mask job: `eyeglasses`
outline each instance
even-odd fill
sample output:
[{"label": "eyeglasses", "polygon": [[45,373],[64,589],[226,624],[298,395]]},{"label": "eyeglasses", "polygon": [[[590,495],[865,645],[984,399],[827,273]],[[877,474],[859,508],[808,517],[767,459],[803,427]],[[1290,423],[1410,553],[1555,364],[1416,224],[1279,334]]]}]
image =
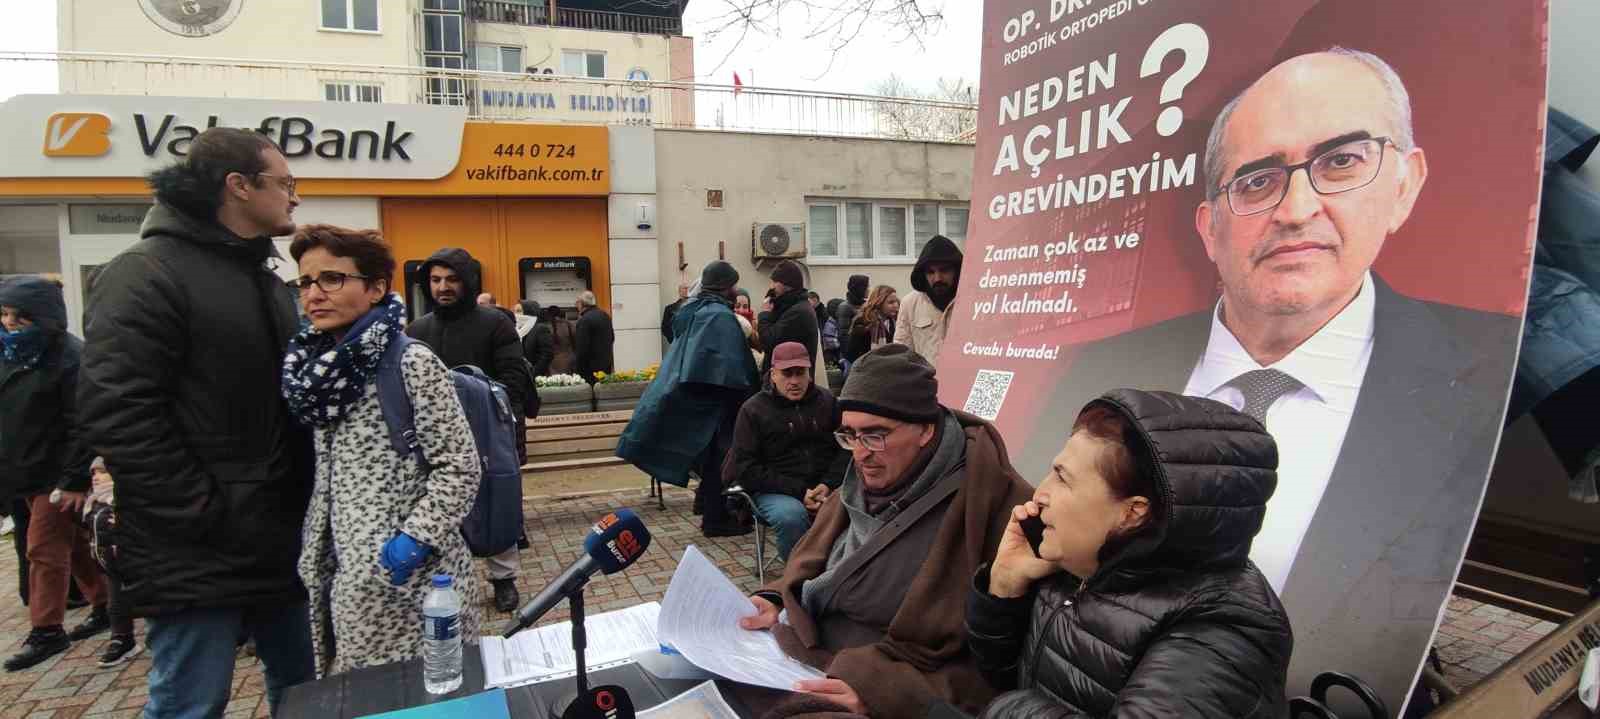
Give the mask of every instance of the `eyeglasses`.
[{"label": "eyeglasses", "polygon": [[281,175],[265,172],[257,172],[257,176],[274,178],[283,189],[291,195],[297,194],[296,190],[297,186],[297,180],[291,175]]},{"label": "eyeglasses", "polygon": [[842,448],[848,450],[854,450],[858,444],[873,452],[880,452],[886,449],[888,436],[892,434],[904,424],[884,432],[857,434],[846,431],[838,431],[834,433],[837,444]]},{"label": "eyeglasses", "polygon": [[358,279],[365,280],[371,278],[364,275],[346,273],[335,271],[320,272],[315,278],[304,276],[288,281],[287,285],[303,294],[313,285],[317,286],[325,293],[331,293],[339,291],[344,285],[347,279]]},{"label": "eyeglasses", "polygon": [[1258,170],[1233,179],[1217,189],[1215,194],[1226,193],[1231,211],[1236,215],[1248,216],[1275,209],[1285,198],[1293,173],[1305,168],[1313,190],[1322,195],[1332,195],[1359,189],[1372,183],[1381,171],[1386,145],[1394,144],[1387,136],[1358,140],[1343,144],[1302,163]]}]

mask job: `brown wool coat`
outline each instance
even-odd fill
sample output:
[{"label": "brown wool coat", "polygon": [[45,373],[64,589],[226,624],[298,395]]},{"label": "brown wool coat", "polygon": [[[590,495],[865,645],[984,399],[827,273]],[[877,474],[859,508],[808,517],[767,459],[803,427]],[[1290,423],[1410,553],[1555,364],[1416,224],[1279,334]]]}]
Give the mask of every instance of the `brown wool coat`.
[{"label": "brown wool coat", "polygon": [[[993,558],[1013,507],[1030,499],[1033,489],[1011,466],[1001,435],[991,424],[960,411],[954,412],[966,432],[966,475],[961,488],[949,500],[933,546],[881,642],[832,654],[823,647],[815,621],[800,600],[802,583],[823,573],[835,539],[848,528],[849,518],[836,492],[819,512],[810,530],[793,550],[782,577],[762,588],[781,595],[789,624],[774,626],[775,637],[788,653],[851,685],[874,717],[924,717],[931,703],[943,699],[975,715],[995,696],[965,645],[964,610],[970,580],[980,564]],[[777,711],[779,715],[798,716],[810,713],[792,704],[794,711]]]}]

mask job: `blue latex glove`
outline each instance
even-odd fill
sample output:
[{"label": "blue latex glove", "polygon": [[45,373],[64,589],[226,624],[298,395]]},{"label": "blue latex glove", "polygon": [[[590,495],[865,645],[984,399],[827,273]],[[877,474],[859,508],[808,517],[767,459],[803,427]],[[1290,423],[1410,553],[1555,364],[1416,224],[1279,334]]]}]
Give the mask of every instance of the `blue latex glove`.
[{"label": "blue latex glove", "polygon": [[384,544],[380,553],[380,566],[390,573],[390,583],[399,586],[406,584],[416,570],[429,556],[431,549],[428,545],[420,543],[404,532],[399,532]]}]

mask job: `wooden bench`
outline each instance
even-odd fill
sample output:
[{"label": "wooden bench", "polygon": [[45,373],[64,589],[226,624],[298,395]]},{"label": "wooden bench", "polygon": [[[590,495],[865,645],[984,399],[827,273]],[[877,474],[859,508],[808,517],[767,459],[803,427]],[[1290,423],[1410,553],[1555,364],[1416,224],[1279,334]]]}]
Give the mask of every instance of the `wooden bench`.
[{"label": "wooden bench", "polygon": [[632,416],[632,410],[549,415],[527,421],[526,443],[528,463],[521,468],[526,473],[620,464],[624,461],[614,455],[619,438]]}]

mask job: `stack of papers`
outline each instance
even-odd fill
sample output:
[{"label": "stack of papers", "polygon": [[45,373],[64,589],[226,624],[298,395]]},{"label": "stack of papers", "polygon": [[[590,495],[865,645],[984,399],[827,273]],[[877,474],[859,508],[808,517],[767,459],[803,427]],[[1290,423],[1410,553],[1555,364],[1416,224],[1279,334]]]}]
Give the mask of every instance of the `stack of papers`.
[{"label": "stack of papers", "polygon": [[725,678],[749,684],[790,691],[797,680],[824,678],[822,672],[787,657],[769,630],[750,631],[739,627],[738,618],[755,615],[756,611],[748,597],[694,546],[686,548],[661,605],[657,633],[663,647],[672,649],[700,668]]},{"label": "stack of papers", "polygon": [[707,681],[684,693],[652,708],[637,712],[636,719],[740,719],[739,715],[728,705],[713,681]]},{"label": "stack of papers", "polygon": [[[521,631],[509,639],[493,636],[481,637],[480,649],[485,673],[485,684],[487,688],[516,686],[575,675],[576,661],[571,643],[571,625],[569,621]],[[585,656],[588,672],[625,663],[634,653],[659,650],[656,628],[662,605],[656,601],[585,617],[586,643]]]}]

